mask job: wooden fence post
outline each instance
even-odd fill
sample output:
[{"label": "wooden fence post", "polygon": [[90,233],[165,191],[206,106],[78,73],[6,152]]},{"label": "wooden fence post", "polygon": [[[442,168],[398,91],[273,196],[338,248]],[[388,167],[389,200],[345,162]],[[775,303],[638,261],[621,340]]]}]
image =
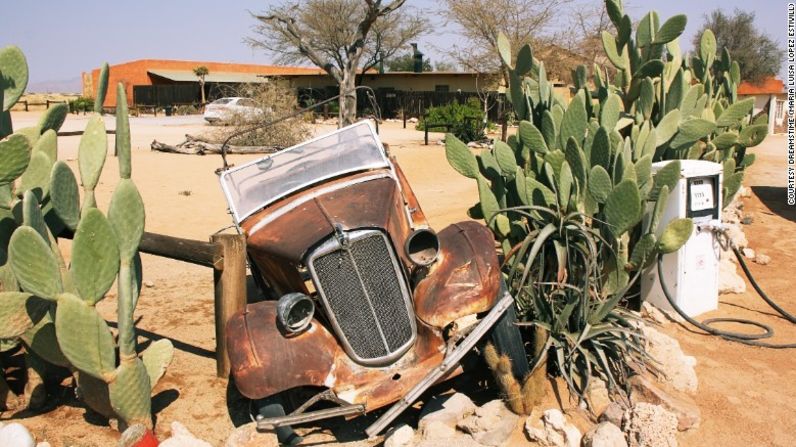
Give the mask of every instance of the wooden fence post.
[{"label": "wooden fence post", "polygon": [[217,370],[217,376],[225,378],[229,375],[230,365],[225,340],[225,330],[228,319],[235,313],[243,309],[246,303],[246,251],[245,236],[236,234],[216,234],[211,237],[211,242],[216,244],[217,249],[214,270],[215,308],[216,356]]}]

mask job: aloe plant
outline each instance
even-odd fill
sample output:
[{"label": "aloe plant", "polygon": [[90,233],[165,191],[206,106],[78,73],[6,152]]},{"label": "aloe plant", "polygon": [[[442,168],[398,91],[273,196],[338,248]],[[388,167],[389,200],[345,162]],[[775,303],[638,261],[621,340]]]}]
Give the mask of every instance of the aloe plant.
[{"label": "aloe plant", "polygon": [[[124,88],[120,83],[118,89],[116,150],[119,155],[120,181],[112,196],[107,216],[96,207],[94,188],[98,183],[108,150],[104,121],[98,114],[90,118],[79,145],[78,162],[84,199],[81,204],[77,179],[67,164],[57,159],[57,131],[66,117],[66,108],[51,108],[34,128],[22,129],[0,141],[0,239],[3,257],[0,269],[0,340],[19,340],[28,351],[52,364],[69,368],[74,372],[81,395],[87,404],[104,415],[121,419],[123,426],[138,423],[152,426],[150,392],[171,362],[173,348],[169,340],[156,341],[140,354],[136,350],[133,314],[140,289],[140,261],[137,248],[143,233],[145,215],[143,202],[131,178],[130,136]],[[118,342],[105,322],[94,307],[106,294],[115,281],[118,288]],[[65,228],[74,233],[71,263],[67,266],[55,239]],[[19,66],[21,52],[12,48],[0,52],[0,63],[11,60]],[[10,70],[0,64],[0,73],[28,73],[17,66]],[[5,88],[4,98],[18,96],[16,90]],[[100,82],[106,85],[108,73],[105,68]],[[102,88],[96,103],[102,104],[105,92]],[[24,85],[24,80],[15,79],[13,85]]]}]

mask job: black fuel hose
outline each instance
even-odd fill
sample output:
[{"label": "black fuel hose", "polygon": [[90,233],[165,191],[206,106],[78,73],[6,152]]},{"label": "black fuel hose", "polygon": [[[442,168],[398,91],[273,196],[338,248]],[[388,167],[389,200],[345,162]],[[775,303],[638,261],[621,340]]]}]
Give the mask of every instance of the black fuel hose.
[{"label": "black fuel hose", "polygon": [[[715,335],[727,340],[752,346],[776,349],[783,349],[796,348],[796,343],[784,344],[769,343],[760,341],[762,339],[772,337],[774,332],[772,328],[766,324],[751,320],[731,317],[705,319],[701,322],[695,320],[686,314],[675,302],[664,279],[661,253],[657,260],[658,275],[664,295],[671,306],[681,317],[694,326],[710,334]],[[785,319],[792,323],[796,323],[796,317],[783,309],[766,294],[756,281],[747,266],[739,249],[727,238],[729,244],[737,258],[744,272],[754,288],[764,301]],[[751,334],[719,330],[711,326],[715,323],[736,323],[753,326],[763,329],[763,333]]]}]

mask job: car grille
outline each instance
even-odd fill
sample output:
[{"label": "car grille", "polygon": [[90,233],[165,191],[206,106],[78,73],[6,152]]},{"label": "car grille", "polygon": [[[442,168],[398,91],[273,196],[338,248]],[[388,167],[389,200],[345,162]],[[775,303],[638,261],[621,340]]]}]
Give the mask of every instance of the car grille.
[{"label": "car grille", "polygon": [[332,323],[347,352],[357,362],[368,365],[382,364],[391,361],[404,353],[414,340],[416,330],[409,292],[406,281],[391,244],[383,232],[376,230],[358,230],[344,233],[340,232],[309,255],[308,263],[313,280]]}]

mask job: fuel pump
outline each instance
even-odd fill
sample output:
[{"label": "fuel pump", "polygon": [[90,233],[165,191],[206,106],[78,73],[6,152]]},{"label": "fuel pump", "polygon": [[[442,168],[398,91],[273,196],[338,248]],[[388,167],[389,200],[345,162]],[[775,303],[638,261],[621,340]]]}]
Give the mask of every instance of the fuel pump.
[{"label": "fuel pump", "polygon": [[[718,305],[719,258],[721,250],[719,241],[713,229],[721,227],[722,191],[722,168],[720,164],[702,160],[681,160],[680,179],[672,190],[655,234],[659,237],[669,221],[678,218],[691,218],[694,223],[693,233],[686,243],[677,251],[663,256],[663,279],[667,284],[675,302],[687,315],[692,316],[716,309]],[[641,283],[642,296],[653,305],[663,309],[674,310],[664,295],[659,274],[654,265],[643,273]],[[653,174],[670,162],[653,163]],[[645,219],[649,219],[652,213],[650,209]]]},{"label": "fuel pump", "polygon": [[[680,178],[672,191],[656,232],[659,237],[670,220],[684,217],[693,219],[694,229],[688,241],[676,252],[659,256],[655,265],[644,271],[641,286],[643,299],[661,308],[673,310],[691,324],[708,333],[732,341],[753,346],[778,349],[796,348],[796,343],[769,343],[760,340],[773,336],[774,330],[762,322],[732,317],[713,318],[698,322],[693,316],[718,308],[718,284],[719,258],[722,248],[731,249],[745,274],[760,297],[785,320],[796,324],[796,316],[783,309],[764,292],[751,273],[739,248],[734,245],[720,219],[722,207],[722,168],[719,164],[701,160],[681,160]],[[715,328],[712,324],[729,322],[753,326],[763,331],[756,333],[746,333],[726,331]],[[657,172],[669,162],[653,163],[653,174]],[[649,208],[644,220],[648,224],[652,213]]]}]

